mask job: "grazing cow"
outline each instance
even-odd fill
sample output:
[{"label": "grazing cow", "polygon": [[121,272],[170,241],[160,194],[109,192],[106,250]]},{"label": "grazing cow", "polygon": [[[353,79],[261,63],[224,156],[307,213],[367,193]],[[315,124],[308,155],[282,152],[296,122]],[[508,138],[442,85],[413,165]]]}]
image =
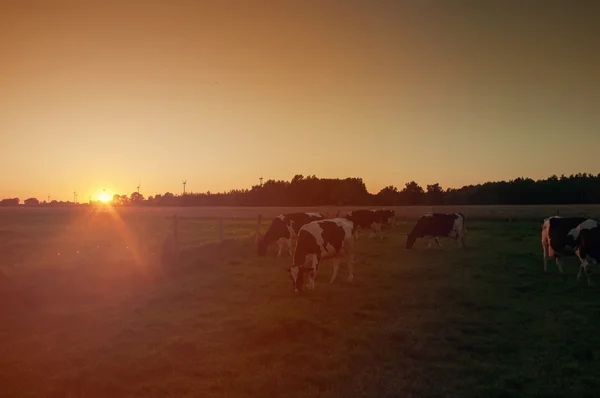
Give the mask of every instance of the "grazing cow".
[{"label": "grazing cow", "polygon": [[277,256],[281,256],[282,249],[284,244],[288,245],[290,256],[292,255],[292,250],[291,239],[297,235],[300,228],[309,222],[324,219],[324,216],[320,213],[289,213],[280,215],[274,219],[264,236],[259,238],[257,246],[257,252],[258,256],[264,256],[269,245],[274,242],[277,241],[279,249]]},{"label": "grazing cow", "polygon": [[354,239],[358,241],[358,229],[371,229],[370,239],[371,238],[376,235],[379,235],[380,239],[383,239],[381,232],[382,223],[381,218],[374,210],[358,209],[360,210],[355,210],[348,213],[345,218],[353,222],[355,228]]},{"label": "grazing cow", "polygon": [[355,225],[352,221],[344,218],[335,218],[324,220],[314,221],[306,224],[300,229],[293,258],[293,264],[288,270],[292,279],[295,293],[301,291],[303,283],[303,275],[308,273],[308,286],[310,290],[315,290],[315,279],[320,261],[329,259],[333,259],[333,272],[330,283],[334,281],[338,273],[340,263],[342,258],[348,258],[349,282],[353,281],[353,252]]},{"label": "grazing cow", "polygon": [[429,238],[429,242],[428,247],[431,247],[431,238],[433,238],[441,249],[443,249],[437,237],[449,237],[455,240],[460,248],[459,239],[462,244],[462,247],[466,247],[464,239],[466,234],[465,217],[462,212],[448,214],[444,213],[437,213],[427,214],[421,217],[415,226],[407,237],[405,249],[411,249],[415,243],[416,239],[424,237]]},{"label": "grazing cow", "polygon": [[583,271],[586,275],[589,285],[593,285],[589,272],[588,267],[591,264],[596,264],[600,262],[600,223],[592,219],[588,219],[582,223],[577,227],[578,235],[574,237],[578,240],[577,251],[577,255],[581,262],[580,269],[578,275],[578,280],[580,279]]},{"label": "grazing cow", "polygon": [[393,210],[381,209],[383,210],[376,210],[375,213],[382,225],[395,225],[395,211]]},{"label": "grazing cow", "polygon": [[562,265],[560,261],[561,256],[576,254],[580,261],[580,268],[577,279],[581,279],[582,273],[585,273],[588,280],[588,285],[593,285],[588,269],[588,265],[600,262],[600,225],[597,221],[580,217],[572,217],[564,218],[556,216],[545,219],[542,228],[542,243],[544,254],[544,268],[547,272],[547,258],[554,258],[561,273],[563,272]]},{"label": "grazing cow", "polygon": [[561,261],[561,256],[575,255],[575,247],[567,246],[567,242],[572,240],[568,236],[568,234],[587,219],[583,217],[566,217],[552,216],[543,220],[541,232],[541,241],[543,250],[544,262],[544,271],[547,272],[547,266],[548,258],[554,258],[560,272],[563,272]]}]

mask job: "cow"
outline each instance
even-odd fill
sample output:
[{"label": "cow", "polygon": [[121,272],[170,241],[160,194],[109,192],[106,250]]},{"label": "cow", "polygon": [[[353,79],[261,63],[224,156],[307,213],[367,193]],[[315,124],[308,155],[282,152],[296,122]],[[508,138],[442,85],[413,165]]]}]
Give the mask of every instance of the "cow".
[{"label": "cow", "polygon": [[593,285],[588,269],[589,265],[600,262],[600,223],[594,220],[583,217],[568,217],[564,218],[556,216],[552,216],[544,220],[542,227],[542,243],[544,255],[544,269],[547,273],[547,258],[554,258],[561,273],[563,272],[562,265],[560,260],[562,256],[571,255],[576,254],[580,261],[580,269],[577,277],[578,281],[585,272],[589,285]]},{"label": "cow", "polygon": [[582,223],[577,228],[579,235],[575,238],[578,240],[577,251],[577,255],[581,262],[580,269],[578,275],[578,280],[580,280],[583,271],[587,277],[588,285],[593,285],[589,272],[588,267],[591,264],[596,264],[600,262],[600,223],[592,219],[588,219]]},{"label": "cow", "polygon": [[382,223],[381,216],[377,214],[374,210],[361,209],[357,210],[351,211],[344,217],[354,223],[355,227],[354,239],[358,241],[358,229],[371,229],[370,239],[374,236],[379,235],[380,239],[383,239],[381,232]]},{"label": "cow", "polygon": [[342,258],[348,259],[348,282],[353,282],[353,265],[354,259],[353,254],[354,236],[356,225],[351,221],[345,218],[334,218],[309,222],[300,229],[294,253],[292,266],[287,268],[292,280],[295,293],[301,292],[305,273],[308,275],[308,289],[315,291],[315,280],[319,264],[323,260],[333,259],[333,274],[329,283],[333,283],[337,276]]},{"label": "cow", "polygon": [[432,213],[421,216],[407,237],[405,248],[411,250],[417,238],[428,237],[429,241],[428,247],[431,247],[431,238],[433,238],[441,249],[443,249],[437,237],[449,237],[456,240],[457,246],[461,247],[458,240],[462,243],[462,247],[466,247],[464,239],[466,234],[465,217],[463,213]]},{"label": "cow", "polygon": [[395,224],[395,211],[393,210],[382,209],[380,210],[376,210],[375,213],[382,225],[390,225],[394,226]]},{"label": "cow", "polygon": [[553,216],[544,219],[542,223],[541,234],[541,242],[543,250],[544,267],[544,271],[547,272],[547,266],[548,258],[554,259],[560,272],[563,273],[561,261],[561,257],[571,255],[575,255],[575,248],[567,246],[568,234],[587,219],[584,217],[567,217]]},{"label": "cow", "polygon": [[278,252],[277,256],[280,257],[284,244],[288,245],[290,257],[292,254],[292,247],[291,240],[297,235],[300,228],[309,222],[317,220],[321,220],[325,218],[321,213],[289,213],[287,214],[282,214],[273,219],[269,228],[264,236],[260,237],[257,243],[257,252],[258,256],[264,256],[269,245],[277,240],[278,246]]}]

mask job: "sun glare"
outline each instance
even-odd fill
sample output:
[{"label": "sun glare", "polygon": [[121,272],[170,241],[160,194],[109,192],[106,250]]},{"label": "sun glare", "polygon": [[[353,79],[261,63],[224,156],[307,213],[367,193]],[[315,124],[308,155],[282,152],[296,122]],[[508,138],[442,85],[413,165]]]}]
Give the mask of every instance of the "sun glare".
[{"label": "sun glare", "polygon": [[112,199],[109,193],[108,193],[104,191],[98,194],[97,197],[98,200],[104,203],[107,203]]}]

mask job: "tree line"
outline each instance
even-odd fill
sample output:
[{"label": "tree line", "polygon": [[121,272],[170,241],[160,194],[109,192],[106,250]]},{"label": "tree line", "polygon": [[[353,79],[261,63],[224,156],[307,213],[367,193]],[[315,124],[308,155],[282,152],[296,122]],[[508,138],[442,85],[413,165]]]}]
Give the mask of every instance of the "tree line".
[{"label": "tree line", "polygon": [[[436,183],[423,187],[414,181],[408,182],[401,190],[392,185],[385,187],[375,194],[369,193],[362,178],[330,179],[299,175],[294,176],[291,181],[277,180],[267,180],[263,185],[256,185],[249,189],[237,189],[219,193],[187,193],[178,195],[168,192],[147,197],[137,192],[127,195],[114,194],[112,205],[117,206],[333,206],[362,205],[383,206],[438,205],[523,205],[546,204],[589,204],[600,203],[600,174],[596,175],[581,173],[574,175],[558,177],[554,175],[545,179],[518,178],[510,181],[497,181],[454,188],[443,189],[441,185]],[[41,202],[35,198],[29,198],[24,201],[24,206],[73,206],[73,202]],[[0,200],[0,206],[12,206],[21,205],[18,197]],[[97,204],[93,201],[88,204]]]}]

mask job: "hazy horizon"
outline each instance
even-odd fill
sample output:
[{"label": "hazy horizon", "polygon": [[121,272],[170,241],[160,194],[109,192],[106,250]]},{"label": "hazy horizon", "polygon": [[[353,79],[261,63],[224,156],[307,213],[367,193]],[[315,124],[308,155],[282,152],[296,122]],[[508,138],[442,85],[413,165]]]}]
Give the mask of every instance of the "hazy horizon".
[{"label": "hazy horizon", "polygon": [[185,179],[188,191],[199,192],[249,188],[263,179],[289,180],[296,174],[330,178],[361,177],[372,194],[391,184],[401,189],[411,179],[423,186],[438,182],[445,188],[522,177],[541,179],[556,174],[597,173],[600,121],[600,27],[595,20],[600,11],[599,2],[548,2],[533,6],[495,2],[481,3],[403,2],[309,1],[301,3],[222,1],[125,2],[106,1],[102,5],[69,1],[0,4],[0,88],[0,164],[2,168],[0,197],[72,200],[74,188],[83,203],[106,188],[109,193],[130,194],[140,181],[144,196],[167,192],[180,193]]}]

